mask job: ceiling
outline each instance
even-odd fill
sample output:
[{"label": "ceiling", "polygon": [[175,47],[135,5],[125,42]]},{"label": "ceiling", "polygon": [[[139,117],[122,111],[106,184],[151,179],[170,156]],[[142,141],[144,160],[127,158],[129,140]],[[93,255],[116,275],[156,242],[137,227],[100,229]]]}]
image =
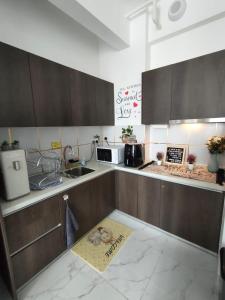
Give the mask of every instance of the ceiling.
[{"label": "ceiling", "polygon": [[121,0],[121,8],[124,14],[124,15],[128,14],[128,13],[144,3],[148,1],[146,0]]}]

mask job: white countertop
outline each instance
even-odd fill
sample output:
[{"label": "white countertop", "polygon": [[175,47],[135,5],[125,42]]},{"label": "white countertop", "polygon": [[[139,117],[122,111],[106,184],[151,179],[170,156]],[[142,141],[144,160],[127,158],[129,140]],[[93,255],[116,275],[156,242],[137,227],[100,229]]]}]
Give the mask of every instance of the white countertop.
[{"label": "white countertop", "polygon": [[87,167],[94,169],[95,171],[93,172],[75,179],[71,179],[63,177],[63,183],[57,186],[51,187],[44,190],[38,191],[31,191],[31,193],[27,195],[11,201],[6,201],[0,198],[0,203],[2,211],[3,216],[9,215],[24,208],[60,193],[66,192],[68,190],[78,185],[114,170],[118,170],[140,175],[158,179],[171,182],[190,186],[209,190],[217,192],[225,192],[225,186],[221,186],[217,184],[211,183],[190,179],[169,175],[164,175],[151,172],[143,170],[137,170],[139,169],[125,167],[124,165],[113,165],[105,163],[98,163],[93,161],[88,163]]}]

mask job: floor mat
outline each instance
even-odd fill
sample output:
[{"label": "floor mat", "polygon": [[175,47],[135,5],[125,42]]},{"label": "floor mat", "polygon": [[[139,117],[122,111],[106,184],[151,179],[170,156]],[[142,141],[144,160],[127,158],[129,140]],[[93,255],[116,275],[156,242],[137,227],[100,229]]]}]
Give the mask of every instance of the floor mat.
[{"label": "floor mat", "polygon": [[78,255],[84,260],[91,266],[95,269],[101,272],[104,272],[114,256],[115,256],[127,240],[133,231],[133,230],[128,227],[109,218],[106,218],[101,222],[97,225],[87,234],[79,241],[75,245],[72,249],[73,252]]}]

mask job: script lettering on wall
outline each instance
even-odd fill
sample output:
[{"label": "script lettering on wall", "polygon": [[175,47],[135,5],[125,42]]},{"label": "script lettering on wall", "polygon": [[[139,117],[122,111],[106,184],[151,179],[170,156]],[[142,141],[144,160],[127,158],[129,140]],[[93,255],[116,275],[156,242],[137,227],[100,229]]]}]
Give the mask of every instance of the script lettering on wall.
[{"label": "script lettering on wall", "polygon": [[141,97],[142,99],[141,90],[141,84],[133,84],[135,85],[130,85],[125,87],[119,88],[117,92],[115,94],[115,121],[116,125],[140,125],[141,123]]}]

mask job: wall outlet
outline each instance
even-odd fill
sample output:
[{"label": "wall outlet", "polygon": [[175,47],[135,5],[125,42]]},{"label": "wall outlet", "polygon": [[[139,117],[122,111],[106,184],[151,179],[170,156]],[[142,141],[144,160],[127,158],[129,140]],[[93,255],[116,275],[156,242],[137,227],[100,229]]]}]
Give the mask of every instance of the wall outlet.
[{"label": "wall outlet", "polygon": [[51,148],[54,149],[58,149],[62,147],[62,145],[60,141],[52,141],[51,144]]}]

